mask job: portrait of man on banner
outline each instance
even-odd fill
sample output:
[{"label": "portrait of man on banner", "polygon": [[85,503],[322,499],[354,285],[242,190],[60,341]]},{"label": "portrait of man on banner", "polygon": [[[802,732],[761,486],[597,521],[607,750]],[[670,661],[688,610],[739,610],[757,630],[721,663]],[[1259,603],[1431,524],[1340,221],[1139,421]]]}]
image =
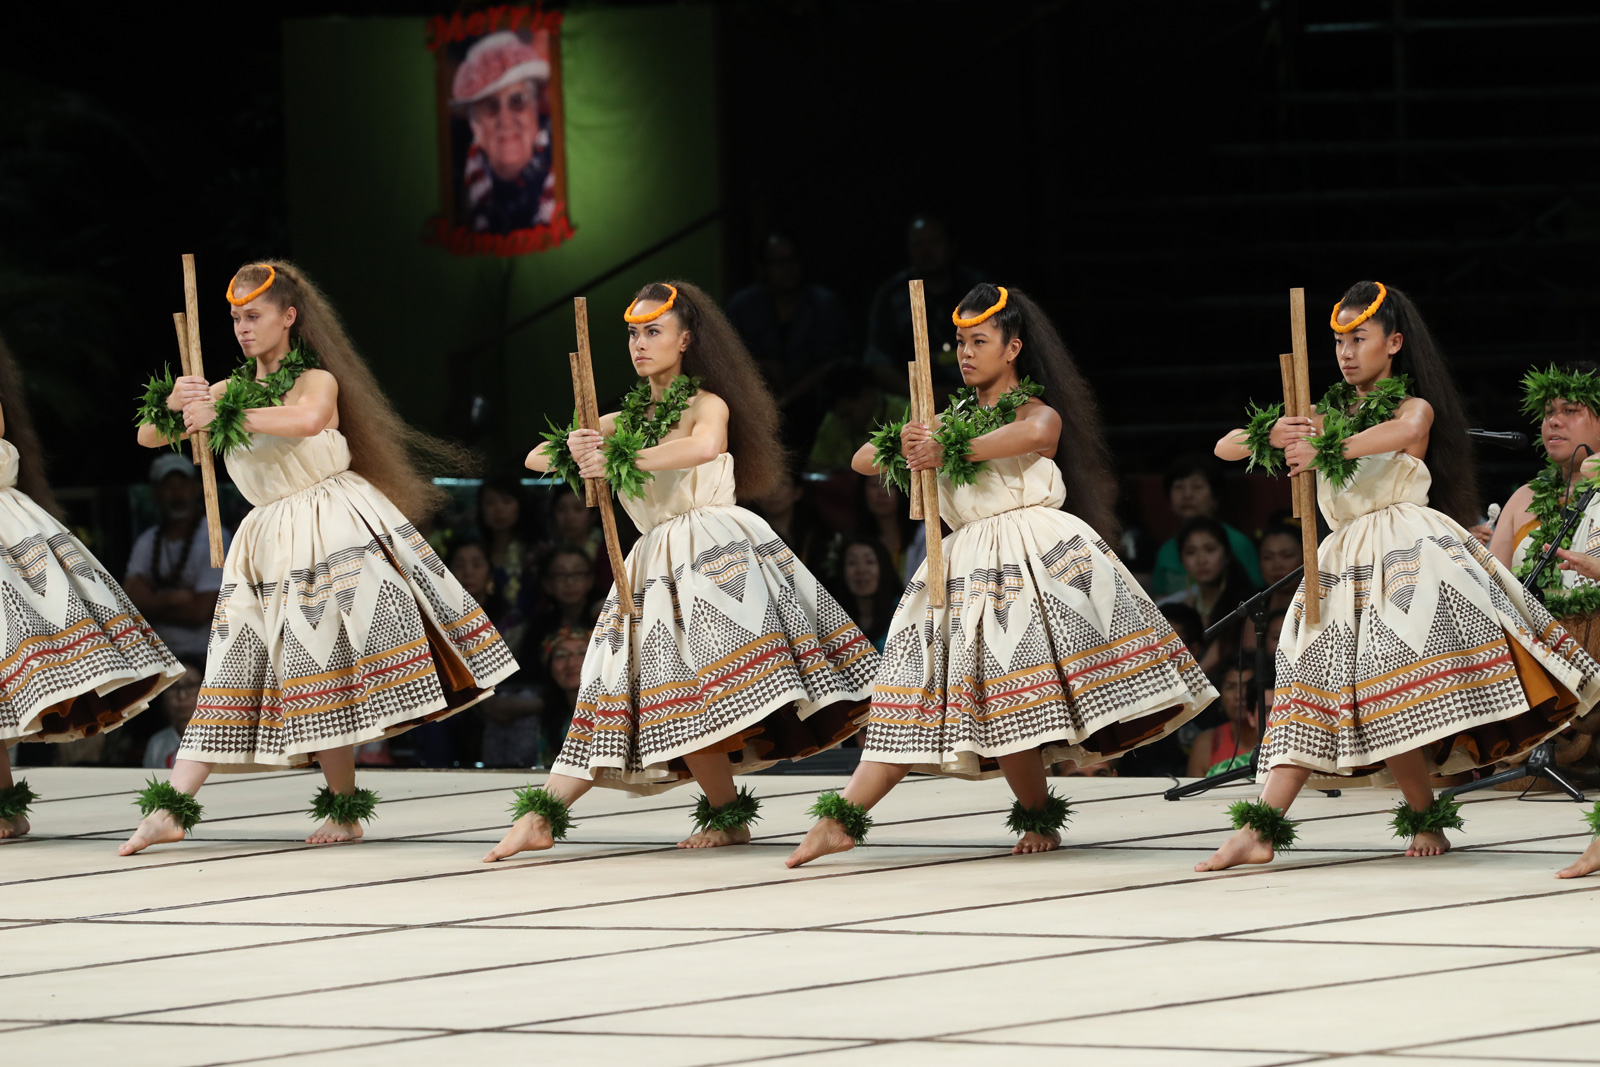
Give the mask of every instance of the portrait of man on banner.
[{"label": "portrait of man on banner", "polygon": [[508,8],[430,21],[429,46],[438,56],[440,93],[441,181],[445,195],[442,216],[430,227],[429,239],[459,253],[513,255],[552,249],[573,234],[566,216],[565,156],[560,109],[559,60],[559,14]]}]

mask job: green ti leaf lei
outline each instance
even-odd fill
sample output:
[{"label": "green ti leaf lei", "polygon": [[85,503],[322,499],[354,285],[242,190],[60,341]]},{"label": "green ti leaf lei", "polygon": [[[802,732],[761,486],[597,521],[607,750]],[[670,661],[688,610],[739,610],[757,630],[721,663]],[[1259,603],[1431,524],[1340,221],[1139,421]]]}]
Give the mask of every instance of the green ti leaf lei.
[{"label": "green ti leaf lei", "polygon": [[882,424],[869,437],[869,443],[874,447],[874,465],[880,471],[883,482],[896,488],[905,496],[910,496],[910,469],[901,451],[901,435],[905,426],[910,420],[909,408],[901,419]]},{"label": "green ti leaf lei", "polygon": [[[1541,473],[1531,481],[1532,499],[1529,510],[1538,523],[1529,536],[1527,550],[1515,573],[1519,579],[1526,579],[1533,571],[1548,545],[1562,525],[1561,511],[1565,501],[1579,499],[1600,481],[1600,476],[1575,478],[1569,494],[1562,465],[1552,460]],[[1539,589],[1548,611],[1555,619],[1600,612],[1600,586],[1586,581],[1571,589],[1564,587],[1563,572],[1553,565],[1546,568],[1540,578]],[[1571,549],[1570,532],[1559,547]]]},{"label": "green ti leaf lei", "polygon": [[149,379],[134,419],[136,425],[152,425],[160,432],[174,451],[178,450],[185,429],[182,414],[168,408],[167,403],[175,384],[170,365],[164,365],[162,374]]},{"label": "green ti leaf lei", "polygon": [[1345,442],[1352,436],[1390,420],[1406,397],[1411,383],[1408,375],[1381,379],[1369,395],[1362,398],[1348,382],[1338,382],[1327,391],[1315,410],[1324,416],[1323,431],[1309,441],[1316,453],[1314,465],[1336,489],[1347,486],[1359,469],[1360,459],[1346,457],[1344,453]]},{"label": "green ti leaf lei", "polygon": [[250,409],[281,406],[283,396],[290,391],[303,371],[318,366],[315,354],[297,343],[282,359],[277,370],[263,378],[256,378],[257,360],[247,359],[234,370],[215,406],[215,418],[208,429],[211,436],[211,447],[214,453],[225,455],[235,449],[248,449],[251,435],[242,428],[246,413]]},{"label": "green ti leaf lei", "polygon": [[984,467],[984,463],[967,459],[972,440],[1014,422],[1018,409],[1034,397],[1042,396],[1045,389],[1025,376],[1018,385],[1000,396],[993,407],[987,408],[980,405],[976,390],[970,387],[957,391],[941,418],[940,430],[933,436],[943,450],[941,472],[955,486],[973,484]]},{"label": "green ti leaf lei", "polygon": [[1525,398],[1523,410],[1536,423],[1543,421],[1547,406],[1556,399],[1563,399],[1585,406],[1592,412],[1600,414],[1600,376],[1587,373],[1569,373],[1552,364],[1546,371],[1530,370],[1523,379]]}]

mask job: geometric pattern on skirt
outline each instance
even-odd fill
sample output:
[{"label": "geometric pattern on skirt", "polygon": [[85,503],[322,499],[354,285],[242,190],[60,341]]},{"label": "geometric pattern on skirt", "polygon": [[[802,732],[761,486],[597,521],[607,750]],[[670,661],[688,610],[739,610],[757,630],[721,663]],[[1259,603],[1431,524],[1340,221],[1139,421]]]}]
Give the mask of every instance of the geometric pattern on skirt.
[{"label": "geometric pattern on skirt", "polygon": [[[0,741],[66,742],[115,728],[147,707],[151,699],[183,674],[183,669],[115,580],[57,520],[20,491],[0,484]],[[0,439],[0,483],[14,482],[17,456],[11,443]]]},{"label": "geometric pattern on skirt", "polygon": [[[695,506],[645,530],[626,560],[638,619],[621,613],[614,588],[606,601],[587,652],[571,725],[553,771],[641,795],[661,792],[691,779],[682,756],[705,751],[725,753],[735,774],[747,773],[835,746],[859,729],[877,665],[875,649],[847,614],[759,515],[734,505]],[[674,483],[660,471],[646,488],[647,495]]]},{"label": "geometric pattern on skirt", "polygon": [[1434,773],[1454,773],[1512,758],[1554,733],[1600,699],[1600,667],[1478,541],[1441,512],[1402,500],[1338,526],[1319,548],[1322,623],[1315,630],[1304,626],[1304,583],[1289,609],[1276,660],[1277,690],[1261,749],[1268,766],[1293,763],[1323,774],[1388,776],[1380,767],[1385,759],[1421,747]]},{"label": "geometric pattern on skirt", "polygon": [[979,779],[1000,773],[994,757],[1037,747],[1046,766],[1064,760],[1087,766],[1172,733],[1218,695],[1181,640],[1104,540],[1075,516],[1051,506],[1039,505],[1011,509],[963,525],[945,541],[947,607],[937,610],[928,603],[925,563],[908,587],[891,624],[865,736],[863,760],[912,765],[916,771]]},{"label": "geometric pattern on skirt", "polygon": [[[240,525],[227,556],[196,713],[183,736],[179,757],[217,764],[220,771],[304,766],[318,751],[391,737],[426,722],[440,720],[490,695],[493,685],[516,671],[516,663],[481,607],[468,595],[414,526],[362,476],[341,469],[303,490],[255,507]],[[229,454],[229,468],[238,482],[248,473],[255,450]]]}]

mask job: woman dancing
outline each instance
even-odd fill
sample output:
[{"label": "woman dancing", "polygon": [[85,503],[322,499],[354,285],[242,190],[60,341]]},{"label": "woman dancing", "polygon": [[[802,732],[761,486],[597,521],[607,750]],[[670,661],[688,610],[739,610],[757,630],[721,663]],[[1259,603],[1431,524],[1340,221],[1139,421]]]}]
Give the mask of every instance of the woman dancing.
[{"label": "woman dancing", "polygon": [[493,685],[516,671],[516,663],[480,606],[465,592],[412,523],[440,507],[445,495],[417,470],[417,461],[458,470],[466,458],[457,450],[406,425],[390,405],[323,294],[292,264],[274,261],[243,267],[226,291],[244,361],[231,377],[214,385],[195,375],[153,385],[139,427],[139,443],[158,448],[205,428],[235,483],[254,507],[240,524],[227,554],[199,700],[168,782],[153,782],[136,800],[146,818],[119,851],[128,856],[156,843],[180,841],[202,815],[195,795],[210,773],[320,765],[326,781],[309,810],[323,824],[306,839],[310,844],[358,840],[379,799],[372,790],[356,789],[353,748],[453,714],[491,694]]},{"label": "woman dancing", "polygon": [[856,732],[878,658],[866,636],[763,520],[735,503],[735,460],[741,495],[755,500],[769,493],[783,469],[775,405],[737,334],[708,295],[687,282],[645,285],[626,312],[631,362],[642,380],[597,430],[554,431],[526,459],[530,469],[558,471],[581,493],[577,478],[605,477],[641,531],[622,582],[641,614],[624,614],[612,589],[592,636],[571,726],[547,783],[518,791],[512,828],[485,861],[550,847],[570,827],[569,807],[595,784],[650,795],[694,779],[703,789],[684,848],[746,843],[760,804],[747,789],[735,789],[734,776],[829,748]]},{"label": "woman dancing", "polygon": [[1395,834],[1408,840],[1407,856],[1436,856],[1451,847],[1443,831],[1462,827],[1458,803],[1434,797],[1429,778],[1513,758],[1557,731],[1600,699],[1600,667],[1466,528],[1478,509],[1465,418],[1448,369],[1416,307],[1402,291],[1365,280],[1349,288],[1329,319],[1341,376],[1309,418],[1281,418],[1281,405],[1253,411],[1249,426],[1223,436],[1215,454],[1273,470],[1286,463],[1291,474],[1316,469],[1318,503],[1333,532],[1318,549],[1322,624],[1304,624],[1304,582],[1290,610],[1277,653],[1275,697],[1261,745],[1262,765],[1270,769],[1258,802],[1237,802],[1230,811],[1237,832],[1197,871],[1268,862],[1297,836],[1285,813],[1311,774],[1391,777],[1405,797],[1391,816]]},{"label": "woman dancing", "polygon": [[954,313],[964,388],[933,427],[914,423],[887,426],[855,454],[854,470],[909,486],[909,470],[938,469],[941,515],[956,531],[945,544],[947,607],[929,605],[927,563],[918,570],[896,610],[875,687],[862,761],[842,793],[825,793],[812,810],[819,820],[786,862],[792,867],[855,846],[870,827],[868,813],[911,769],[971,779],[1004,774],[1016,798],[1006,826],[1019,836],[1014,853],[1055,850],[1070,810],[1046,785],[1046,768],[1062,760],[1091,765],[1167,735],[1216,699],[1216,692],[1166,620],[1113,553],[1115,486],[1093,396],[1044,312],[1021,291],[982,284],[968,293]]},{"label": "woman dancing", "polygon": [[0,339],[0,589],[7,607],[0,615],[0,840],[28,834],[28,811],[37,796],[24,780],[14,779],[7,748],[22,742],[69,742],[119,727],[148,706],[154,696],[181,677],[185,671],[107,570],[64,525],[46,477],[42,451],[27,408],[21,374],[5,344]]}]

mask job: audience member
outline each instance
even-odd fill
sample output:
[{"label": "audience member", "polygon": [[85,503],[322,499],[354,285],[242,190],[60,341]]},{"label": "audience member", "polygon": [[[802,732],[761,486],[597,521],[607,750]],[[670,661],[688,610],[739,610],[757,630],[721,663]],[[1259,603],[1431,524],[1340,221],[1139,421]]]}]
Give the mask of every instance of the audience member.
[{"label": "audience member", "polygon": [[[1208,628],[1238,606],[1256,588],[1232,553],[1225,527],[1216,518],[1196,517],[1186,521],[1176,539],[1185,574],[1185,589],[1164,598],[1160,603],[1185,603],[1199,613],[1202,627]],[[1219,667],[1231,661],[1239,646],[1240,625],[1236,623],[1224,634],[1211,638],[1196,655],[1203,670],[1213,675]]]},{"label": "audience member", "polygon": [[899,490],[877,478],[859,478],[854,536],[880,542],[888,551],[893,564],[893,573],[903,586],[909,576],[906,567],[908,553],[915,539],[918,524],[909,518],[909,503]]},{"label": "audience member", "polygon": [[183,732],[195,710],[203,677],[203,670],[193,662],[183,661],[186,673],[157,697],[156,706],[166,719],[166,725],[149,738],[144,748],[142,767],[149,769],[170,769],[173,765]]},{"label": "audience member", "polygon": [[948,313],[975,284],[987,280],[977,271],[956,261],[956,248],[943,221],[924,214],[913,219],[907,231],[907,253],[910,265],[884,282],[875,293],[869,312],[866,362],[880,386],[893,392],[906,388],[906,363],[914,357],[912,322],[908,281],[922,278],[926,300],[932,376],[936,386],[958,387],[962,385],[956,348],[956,331]]},{"label": "audience member", "polygon": [[[1269,587],[1282,579],[1303,565],[1303,544],[1299,522],[1285,512],[1279,512],[1270,517],[1260,536],[1257,549],[1262,588]],[[1272,596],[1269,607],[1274,610],[1287,610],[1292,603],[1298,583],[1289,583]]]},{"label": "audience member", "polygon": [[548,637],[543,645],[543,662],[549,683],[542,717],[544,747],[553,756],[559,749],[570,725],[582,679],[583,665],[593,630],[586,627],[562,627]]},{"label": "audience member", "polygon": [[1258,744],[1255,715],[1246,716],[1247,696],[1253,695],[1254,671],[1249,667],[1242,669],[1235,665],[1225,668],[1218,686],[1220,707],[1224,716],[1224,722],[1203,731],[1196,737],[1189,754],[1187,776],[1193,778],[1206,777],[1219,762],[1230,761],[1242,754],[1247,755]]},{"label": "audience member", "polygon": [[835,372],[826,390],[832,400],[818,427],[806,464],[808,470],[827,473],[847,470],[856,451],[880,425],[903,417],[909,410],[907,374],[903,373],[898,383],[886,390],[854,369]]},{"label": "audience member", "polygon": [[774,233],[762,243],[760,281],[732,295],[725,305],[726,313],[757,362],[783,414],[782,430],[785,447],[798,457],[808,454],[826,403],[821,385],[836,363],[856,364],[843,304],[833,291],[804,281],[800,257],[792,240]]},{"label": "audience member", "polygon": [[541,562],[542,585],[545,594],[543,610],[530,626],[522,644],[531,651],[561,627],[577,628],[592,627],[598,616],[607,589],[598,589],[592,564],[581,548],[568,545],[560,545],[549,551]]},{"label": "audience member", "polygon": [[803,505],[807,496],[804,485],[785,467],[768,496],[749,502],[751,507],[761,515],[801,562],[812,568],[815,554],[819,553],[826,544],[826,534],[820,530],[815,509]]},{"label": "audience member", "polygon": [[477,497],[477,528],[492,571],[492,586],[504,603],[503,615],[493,620],[501,630],[519,624],[532,616],[539,591],[535,546],[539,540],[534,525],[534,510],[528,506],[519,478],[506,476],[486,481],[479,489]]},{"label": "audience member", "polygon": [[[543,558],[547,559],[552,550],[563,547],[580,549],[590,562],[596,587],[602,589],[608,588],[612,581],[610,560],[606,550],[597,510],[586,506],[583,499],[566,486],[556,486],[550,502],[552,541],[544,546]],[[619,526],[627,520],[619,515]]]},{"label": "audience member", "polygon": [[[152,462],[149,474],[153,496],[160,511],[159,523],[143,531],[133,543],[123,585],[131,599],[176,657],[204,663],[222,573],[221,568],[210,566],[209,546],[197,466],[184,454],[167,451]],[[231,531],[223,530],[224,545],[231,541]]]},{"label": "audience member", "polygon": [[904,583],[897,578],[889,552],[878,539],[857,534],[843,543],[836,572],[829,583],[830,591],[877,649],[882,652],[895,608],[904,589]]},{"label": "audience member", "polygon": [[[1164,478],[1172,514],[1183,520],[1202,517],[1215,519],[1220,503],[1218,476],[1215,463],[1207,457],[1193,455],[1178,458],[1169,468]],[[1157,553],[1152,581],[1152,593],[1158,599],[1182,591],[1188,583],[1179,557],[1177,540],[1175,536],[1160,546]],[[1262,576],[1257,563],[1255,545],[1246,535],[1226,523],[1222,523],[1233,558],[1240,563],[1251,582],[1259,588]]]}]

